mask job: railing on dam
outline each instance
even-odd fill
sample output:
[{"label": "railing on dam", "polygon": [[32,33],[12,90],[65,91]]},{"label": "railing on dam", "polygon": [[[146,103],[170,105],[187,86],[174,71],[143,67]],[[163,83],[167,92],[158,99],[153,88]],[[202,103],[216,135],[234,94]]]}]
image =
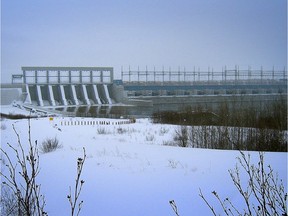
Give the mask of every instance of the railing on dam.
[{"label": "railing on dam", "polygon": [[169,70],[162,69],[161,71],[144,69],[146,70],[131,70],[130,68],[126,71],[122,69],[122,82],[129,98],[153,96],[170,96],[221,95],[234,95],[257,94],[282,94],[287,92],[287,72],[285,68],[282,70],[276,70],[273,68],[270,70],[265,70],[261,68],[258,70],[249,68],[247,69],[240,69],[238,66],[233,69],[228,69],[225,67],[220,71],[215,71],[209,68],[203,71],[194,69],[193,71],[180,70],[174,71],[169,68]]},{"label": "railing on dam", "polygon": [[12,75],[12,83],[20,82],[26,84],[94,84],[98,83],[105,84],[109,84],[113,83],[113,67],[22,67],[23,75]]},{"label": "railing on dam", "polygon": [[204,70],[196,69],[194,66],[194,70],[186,71],[186,69],[171,70],[171,68],[167,69],[157,70],[156,69],[150,70],[146,67],[145,70],[139,70],[141,69],[134,70],[130,68],[130,66],[128,70],[121,69],[121,77],[124,84],[135,83],[143,84],[156,83],[168,83],[178,85],[190,83],[192,84],[197,83],[208,84],[212,83],[216,84],[227,83],[247,83],[251,82],[255,83],[269,82],[274,80],[277,81],[281,80],[283,81],[287,80],[287,71],[285,67],[281,70],[277,70],[273,68],[268,70],[261,67],[260,69],[252,69],[250,66],[246,69],[241,69],[237,66],[231,70],[225,67],[220,71],[209,67],[208,69]]}]

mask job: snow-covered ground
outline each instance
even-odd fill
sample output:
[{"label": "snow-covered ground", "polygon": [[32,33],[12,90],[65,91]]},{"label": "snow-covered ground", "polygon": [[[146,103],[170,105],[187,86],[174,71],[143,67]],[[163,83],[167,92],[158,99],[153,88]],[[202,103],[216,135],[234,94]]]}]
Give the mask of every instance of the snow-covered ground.
[{"label": "snow-covered ground", "polygon": [[[37,140],[40,145],[45,139],[57,137],[63,147],[51,153],[40,154],[40,173],[37,180],[41,185],[41,190],[46,199],[46,209],[49,215],[70,215],[70,208],[67,196],[69,192],[69,187],[75,184],[77,158],[83,156],[83,147],[85,147],[87,156],[81,180],[85,180],[80,198],[84,203],[80,215],[107,215],[144,216],[175,215],[169,203],[172,198],[176,202],[180,216],[193,215],[211,215],[210,211],[204,202],[199,196],[199,188],[219,213],[220,206],[210,192],[215,190],[222,198],[229,197],[243,209],[244,205],[227,171],[234,168],[236,163],[236,157],[241,155],[238,151],[230,151],[186,148],[167,146],[167,143],[172,142],[176,126],[169,125],[153,124],[147,119],[137,119],[136,124],[128,124],[116,125],[116,122],[125,120],[68,118],[56,117],[52,119],[48,118],[31,119],[31,135],[33,141]],[[9,152],[6,142],[16,146],[17,138],[12,126],[13,125],[19,134],[23,144],[27,146],[28,134],[28,119],[13,120],[1,119],[1,147]],[[283,181],[286,188],[287,182],[287,153],[265,153],[265,163],[271,165]],[[109,125],[94,125],[90,122],[99,121],[111,122]],[[250,152],[252,160],[256,163],[258,159],[258,152]],[[82,126],[75,123],[71,126],[71,121],[76,122],[82,122]]]},{"label": "snow-covered ground", "polygon": [[17,115],[15,114],[25,115],[29,116],[30,113],[19,105],[18,107],[16,103],[15,102],[15,106],[9,105],[1,105],[1,113],[9,115]]}]

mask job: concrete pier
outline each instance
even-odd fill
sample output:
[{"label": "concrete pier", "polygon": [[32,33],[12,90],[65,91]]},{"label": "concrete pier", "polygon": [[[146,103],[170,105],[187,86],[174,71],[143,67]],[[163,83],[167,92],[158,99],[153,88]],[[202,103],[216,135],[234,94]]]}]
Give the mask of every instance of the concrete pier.
[{"label": "concrete pier", "polygon": [[41,86],[39,85],[36,86],[37,91],[38,103],[39,106],[44,106],[43,100],[42,97]]},{"label": "concrete pier", "polygon": [[65,94],[64,87],[65,86],[61,85],[59,86],[60,90],[60,93],[62,102],[64,106],[67,106],[68,105]]},{"label": "concrete pier", "polygon": [[102,103],[99,97],[98,90],[96,85],[93,85],[93,87],[94,99],[96,103],[101,105]]},{"label": "concrete pier", "polygon": [[55,99],[54,98],[53,89],[51,85],[48,85],[49,94],[50,102],[52,106],[56,106]]},{"label": "concrete pier", "polygon": [[87,90],[85,85],[82,85],[83,96],[85,101],[86,105],[91,105],[90,101],[88,97]]},{"label": "concrete pier", "polygon": [[28,84],[25,85],[26,91],[27,95],[26,93],[27,97],[26,95],[26,101],[25,99],[24,103],[32,104],[32,102],[31,98]]},{"label": "concrete pier", "polygon": [[71,89],[72,93],[73,101],[76,106],[79,105],[79,101],[78,101],[76,92],[75,87],[74,85],[71,85]]},{"label": "concrete pier", "polygon": [[105,95],[108,102],[108,104],[112,104],[112,103],[109,93],[108,89],[106,84],[102,86],[104,86]]}]

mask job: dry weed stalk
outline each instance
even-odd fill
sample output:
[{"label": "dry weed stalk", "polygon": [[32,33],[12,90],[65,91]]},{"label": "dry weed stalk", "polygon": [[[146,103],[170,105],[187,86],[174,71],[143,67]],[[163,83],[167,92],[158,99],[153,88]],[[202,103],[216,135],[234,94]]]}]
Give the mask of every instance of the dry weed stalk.
[{"label": "dry weed stalk", "polygon": [[78,203],[78,201],[80,194],[82,190],[82,187],[84,183],[84,180],[80,180],[81,175],[83,168],[84,163],[86,159],[86,155],[85,148],[83,148],[84,153],[83,154],[83,158],[78,158],[77,161],[77,174],[75,182],[75,186],[74,193],[72,193],[71,186],[69,188],[69,194],[67,197],[69,201],[71,209],[71,216],[74,216],[76,212],[76,211],[77,203],[78,205],[77,216],[78,216],[82,208],[83,202],[83,200],[82,200]]},{"label": "dry weed stalk", "polygon": [[[216,191],[211,192],[216,198],[220,204],[222,209],[226,215],[259,215],[263,216],[274,215],[278,215],[287,216],[287,193],[285,190],[282,180],[279,181],[277,173],[276,175],[269,164],[266,169],[264,162],[264,153],[259,151],[259,162],[255,165],[251,163],[250,156],[249,154],[247,155],[240,151],[241,157],[237,157],[238,161],[248,177],[248,181],[246,186],[241,182],[240,169],[237,164],[234,170],[229,170],[229,173],[234,185],[237,189],[241,196],[244,201],[246,207],[243,209],[244,213],[240,213],[240,209],[237,208],[236,205],[231,202],[229,198],[222,200],[219,196]],[[199,196],[203,199],[206,204],[210,209],[215,216],[216,214],[213,207],[209,203],[200,190]]]},{"label": "dry weed stalk", "polygon": [[[2,181],[2,186],[5,186],[12,194],[14,198],[14,205],[17,209],[17,215],[37,215],[42,216],[47,214],[44,210],[45,204],[45,200],[44,196],[40,192],[40,184],[37,183],[36,180],[39,173],[39,156],[37,144],[37,139],[33,145],[31,139],[31,128],[30,119],[28,119],[28,145],[29,149],[27,154],[25,151],[19,134],[16,130],[13,124],[13,129],[17,137],[17,142],[18,146],[14,147],[9,143],[7,143],[8,147],[13,151],[14,155],[8,154],[9,153],[2,148],[0,149],[7,162],[5,166],[8,170],[8,174],[4,173],[1,169],[0,174],[4,181]],[[15,156],[16,162],[14,162],[13,156]]]}]

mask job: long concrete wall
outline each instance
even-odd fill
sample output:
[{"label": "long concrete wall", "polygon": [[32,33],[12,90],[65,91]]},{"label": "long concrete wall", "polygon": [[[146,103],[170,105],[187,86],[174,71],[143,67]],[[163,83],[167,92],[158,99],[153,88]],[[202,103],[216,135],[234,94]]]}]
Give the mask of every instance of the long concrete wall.
[{"label": "long concrete wall", "polygon": [[261,83],[255,81],[253,84],[252,82],[246,83],[230,83],[226,84],[216,83],[199,83],[192,85],[177,83],[171,84],[170,82],[166,85],[161,85],[161,83],[136,83],[124,84],[124,89],[127,93],[128,97],[154,96],[158,96],[189,95],[214,95],[247,94],[268,94],[287,93],[287,81],[274,81],[261,82]]}]

